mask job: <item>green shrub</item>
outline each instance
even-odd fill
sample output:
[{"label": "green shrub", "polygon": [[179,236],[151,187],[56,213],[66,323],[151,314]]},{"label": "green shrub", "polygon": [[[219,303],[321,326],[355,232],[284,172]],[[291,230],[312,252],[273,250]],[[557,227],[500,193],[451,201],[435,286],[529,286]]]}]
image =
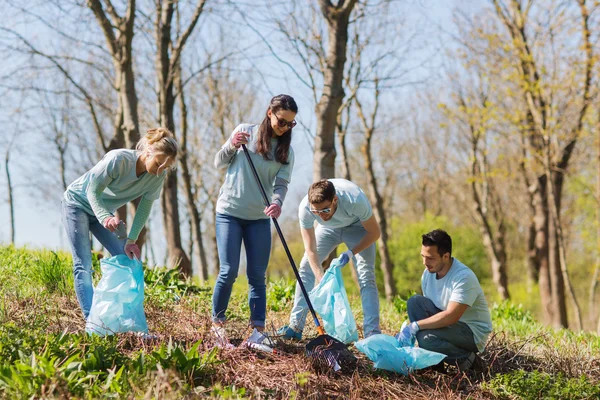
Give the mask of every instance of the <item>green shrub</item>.
[{"label": "green shrub", "polygon": [[558,399],[562,400],[573,399],[596,399],[600,397],[600,386],[591,382],[584,376],[577,378],[567,378],[561,373],[554,375],[539,371],[527,372],[521,370],[517,370],[507,374],[497,375],[491,380],[483,385],[484,388],[489,389],[495,396],[513,396],[524,399]]}]

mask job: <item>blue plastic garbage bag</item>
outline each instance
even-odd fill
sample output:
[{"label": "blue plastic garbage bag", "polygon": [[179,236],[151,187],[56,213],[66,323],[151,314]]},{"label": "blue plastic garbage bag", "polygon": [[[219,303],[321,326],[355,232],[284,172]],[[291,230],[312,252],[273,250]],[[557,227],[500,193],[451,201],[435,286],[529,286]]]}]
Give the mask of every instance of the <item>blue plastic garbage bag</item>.
[{"label": "blue plastic garbage bag", "polygon": [[339,259],[334,259],[325,273],[320,283],[309,294],[310,299],[316,312],[322,317],[324,329],[327,333],[337,339],[347,344],[358,340],[358,332],[355,321],[349,303],[347,294],[344,286]]},{"label": "blue plastic garbage bag", "polygon": [[124,332],[149,332],[143,307],[144,293],[144,275],[141,262],[137,260],[131,260],[125,255],[119,255],[111,258],[101,260],[102,277],[95,289],[91,309],[86,324],[86,332],[97,334],[101,336]]},{"label": "blue plastic garbage bag", "polygon": [[367,355],[370,360],[374,362],[374,368],[382,369],[399,373],[406,375],[414,370],[422,369],[440,363],[447,355],[415,347],[402,347],[400,343],[394,337],[383,334],[377,334],[354,343],[358,350]]}]

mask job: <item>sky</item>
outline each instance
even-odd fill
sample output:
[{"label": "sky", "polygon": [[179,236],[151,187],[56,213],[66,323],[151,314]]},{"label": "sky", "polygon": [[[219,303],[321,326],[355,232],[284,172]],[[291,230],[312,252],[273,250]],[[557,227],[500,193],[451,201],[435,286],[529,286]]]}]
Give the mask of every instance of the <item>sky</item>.
[{"label": "sky", "polygon": [[[17,136],[17,146],[11,154],[12,158],[10,165],[15,194],[16,245],[32,248],[44,248],[56,250],[68,250],[68,244],[65,237],[65,232],[61,222],[60,209],[60,199],[53,193],[50,199],[45,200],[32,196],[31,182],[27,182],[22,171],[25,167],[39,169],[41,174],[47,168],[54,170],[55,166],[46,165],[43,156],[38,160],[29,159],[28,154],[33,154],[37,144],[30,141],[26,131]],[[472,12],[477,10],[480,3],[474,0],[422,0],[418,1],[408,1],[414,13],[414,18],[419,18],[427,23],[438,25],[444,30],[452,31],[452,10],[458,3],[463,11]],[[287,203],[298,202],[312,179],[312,154],[305,135],[296,133],[292,143],[296,156],[296,163]],[[4,158],[10,130],[5,130],[0,136],[0,221],[0,243],[8,243],[10,239],[10,218],[7,200],[6,172]],[[269,92],[278,93],[293,93],[297,83],[292,79],[281,79],[274,73],[264,75]],[[297,100],[300,108],[299,118],[312,113],[313,106],[311,100],[300,96]],[[150,223],[160,225],[160,207],[154,207]],[[155,244],[161,242],[160,229],[153,229],[153,240]],[[284,218],[290,218],[296,214],[292,207],[284,208]],[[272,63],[266,63],[259,68],[265,69],[273,68],[278,71],[282,66]],[[1,115],[6,127],[11,125],[10,115]],[[309,116],[309,129],[314,129],[314,116]],[[163,258],[163,254],[159,252],[157,259]],[[269,93],[265,93],[263,97],[268,98]],[[33,31],[37,28],[32,26]]]}]

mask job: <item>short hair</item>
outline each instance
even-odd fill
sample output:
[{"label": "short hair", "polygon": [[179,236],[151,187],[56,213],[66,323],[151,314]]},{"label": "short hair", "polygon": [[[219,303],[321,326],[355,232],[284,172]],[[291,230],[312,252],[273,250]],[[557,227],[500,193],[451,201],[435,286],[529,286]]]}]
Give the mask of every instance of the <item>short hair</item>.
[{"label": "short hair", "polygon": [[308,191],[308,199],[310,204],[316,204],[321,203],[325,201],[333,201],[336,193],[333,183],[325,179],[324,179],[317,182],[313,183],[310,187]]},{"label": "short hair", "polygon": [[452,240],[449,234],[443,230],[439,229],[436,229],[428,233],[422,235],[422,245],[428,247],[433,246],[437,246],[437,249],[440,256],[442,256],[447,253],[452,254]]}]

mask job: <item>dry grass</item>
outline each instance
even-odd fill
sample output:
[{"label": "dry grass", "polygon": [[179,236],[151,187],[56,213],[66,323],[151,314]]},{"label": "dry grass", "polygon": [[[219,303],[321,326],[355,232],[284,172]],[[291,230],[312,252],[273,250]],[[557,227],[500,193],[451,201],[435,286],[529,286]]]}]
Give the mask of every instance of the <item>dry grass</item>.
[{"label": "dry grass", "polygon": [[[242,347],[218,352],[221,363],[215,364],[214,371],[207,379],[212,383],[246,389],[246,396],[254,398],[288,398],[325,399],[338,398],[361,399],[418,399],[493,398],[492,394],[482,389],[481,384],[497,374],[502,374],[517,370],[533,371],[542,370],[552,374],[561,372],[570,377],[587,376],[591,381],[600,384],[600,357],[585,346],[574,342],[559,343],[545,332],[522,340],[514,340],[501,332],[492,336],[483,357],[489,366],[484,373],[460,373],[453,367],[444,374],[432,371],[420,371],[408,376],[373,369],[370,361],[352,347],[358,359],[358,366],[351,374],[321,373],[304,354],[304,345],[282,342],[278,345],[279,354],[264,353]],[[201,340],[200,350],[209,351],[215,344],[210,332],[211,320],[207,311],[199,311],[196,299],[184,297],[179,303],[146,307],[146,314],[151,333],[157,335],[156,339],[146,340],[134,335],[122,335],[119,346],[125,354],[141,350],[150,351],[158,344],[173,341],[188,345]],[[49,332],[80,332],[84,330],[84,323],[74,296],[53,296],[50,301],[43,296],[21,300],[15,299],[6,303],[6,319],[19,324],[29,323],[42,313],[47,317]],[[148,398],[159,396],[169,397],[170,381],[181,383],[181,379],[174,381],[173,372],[158,370],[151,386],[142,388]],[[228,324],[227,329],[233,343],[239,343],[252,332],[245,322],[237,320]],[[269,312],[270,323],[267,330],[272,333],[287,320],[287,312]],[[211,397],[211,387],[197,387],[187,397]],[[305,334],[310,338],[317,334],[309,320]]]}]

